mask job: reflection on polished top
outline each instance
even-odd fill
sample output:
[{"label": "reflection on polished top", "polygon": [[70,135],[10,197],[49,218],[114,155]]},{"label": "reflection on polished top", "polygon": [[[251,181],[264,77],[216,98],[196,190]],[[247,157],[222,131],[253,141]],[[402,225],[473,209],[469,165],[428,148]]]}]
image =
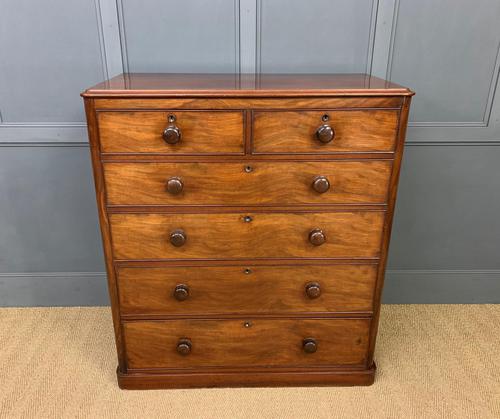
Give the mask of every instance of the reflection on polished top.
[{"label": "reflection on polished top", "polygon": [[413,91],[399,85],[379,78],[364,74],[214,74],[186,74],[164,73],[125,73],[98,84],[82,93],[83,97],[106,97],[119,95],[132,97],[149,96],[201,96],[205,97],[213,95],[220,97],[221,95],[237,97],[252,96],[318,96],[339,95],[352,96],[413,95]]}]

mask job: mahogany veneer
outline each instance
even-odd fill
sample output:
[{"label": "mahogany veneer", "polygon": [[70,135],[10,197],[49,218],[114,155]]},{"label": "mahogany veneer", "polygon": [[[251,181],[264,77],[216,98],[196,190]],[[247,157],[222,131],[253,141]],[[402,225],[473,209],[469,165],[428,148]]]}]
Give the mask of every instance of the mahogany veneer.
[{"label": "mahogany veneer", "polygon": [[313,385],[367,385],[373,383],[375,371],[373,359],[386,261],[409,107],[413,91],[366,74],[342,75],[123,74],[85,91],[84,96],[118,356],[118,384],[123,388],[136,389],[214,386]]}]

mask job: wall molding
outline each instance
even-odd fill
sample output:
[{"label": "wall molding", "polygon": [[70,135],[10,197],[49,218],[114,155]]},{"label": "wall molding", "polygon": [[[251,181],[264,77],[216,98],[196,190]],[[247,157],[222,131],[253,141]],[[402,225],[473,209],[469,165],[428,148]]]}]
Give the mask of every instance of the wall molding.
[{"label": "wall molding", "polygon": [[500,146],[500,140],[482,141],[473,140],[467,141],[468,140],[452,141],[430,140],[423,141],[407,140],[405,143],[406,146],[425,146],[429,147],[436,146],[471,146],[475,147],[480,146]]},{"label": "wall molding", "polygon": [[240,69],[241,73],[254,74],[257,72],[257,24],[257,0],[239,0],[239,35]]},{"label": "wall molding", "polygon": [[118,6],[116,1],[102,0],[95,0],[97,17],[100,24],[98,26],[101,51],[103,58],[105,73],[105,79],[109,79],[124,72],[121,50],[121,44],[119,28],[118,13]]},{"label": "wall molding", "polygon": [[[483,146],[500,146],[500,140],[486,141],[438,141],[440,140],[432,141],[412,141],[410,140],[405,143],[407,147],[420,146],[426,147],[441,146],[459,147],[470,146],[474,147]],[[56,141],[58,142],[50,141],[37,141],[29,142],[31,141],[16,142],[0,141],[0,147],[11,147],[15,148],[28,147],[67,147],[88,148],[89,146],[88,142],[73,142]]]},{"label": "wall molding", "polygon": [[[386,276],[383,302],[387,304],[397,303],[401,304],[408,303],[453,303],[500,303],[500,270],[388,270]],[[106,274],[102,272],[35,272],[31,273],[0,273],[0,307],[33,306],[96,306],[108,305],[108,298]]]},{"label": "wall molding", "polygon": [[367,43],[368,47],[367,48],[367,52],[365,70],[365,74],[372,74],[372,68],[374,51],[375,43],[376,32],[378,11],[379,3],[380,0],[372,0],[371,9],[369,28],[369,34]]}]

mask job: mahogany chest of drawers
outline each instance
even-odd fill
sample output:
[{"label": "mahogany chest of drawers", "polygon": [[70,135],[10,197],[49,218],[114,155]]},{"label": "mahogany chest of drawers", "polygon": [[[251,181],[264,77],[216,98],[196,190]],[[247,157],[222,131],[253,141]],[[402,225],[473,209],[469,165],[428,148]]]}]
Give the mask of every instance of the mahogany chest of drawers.
[{"label": "mahogany chest of drawers", "polygon": [[367,75],[227,75],[123,74],[83,92],[84,97],[118,355],[118,382],[123,389],[218,386],[313,385],[365,385],[373,383],[375,368],[373,359],[383,280],[410,101],[413,91]]}]

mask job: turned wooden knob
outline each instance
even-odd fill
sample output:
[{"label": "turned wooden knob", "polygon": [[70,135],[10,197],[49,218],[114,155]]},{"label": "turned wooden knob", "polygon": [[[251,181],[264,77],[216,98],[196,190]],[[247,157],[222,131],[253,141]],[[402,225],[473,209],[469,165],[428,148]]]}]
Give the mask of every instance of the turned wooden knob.
[{"label": "turned wooden knob", "polygon": [[177,344],[177,352],[182,355],[187,355],[191,352],[192,346],[191,340],[186,338],[179,339],[179,340]]},{"label": "turned wooden knob", "polygon": [[177,230],[172,231],[170,235],[170,241],[173,246],[178,247],[183,246],[185,243],[187,239],[186,233],[182,230],[181,229],[177,229]]},{"label": "turned wooden knob", "polygon": [[177,177],[171,177],[167,182],[166,187],[167,191],[172,195],[176,195],[182,192],[183,190],[184,185],[181,179]]},{"label": "turned wooden knob", "polygon": [[317,343],[315,339],[313,338],[308,338],[304,339],[302,344],[304,352],[309,353],[313,353],[317,351]]},{"label": "turned wooden knob", "polygon": [[305,290],[306,294],[309,298],[313,299],[317,298],[321,295],[321,291],[320,284],[316,282],[311,282],[307,284],[306,283]]},{"label": "turned wooden knob", "polygon": [[315,246],[319,246],[325,243],[326,239],[326,236],[322,230],[318,228],[312,230],[309,234],[309,240],[311,244]]},{"label": "turned wooden knob", "polygon": [[175,298],[179,301],[183,301],[187,299],[189,296],[189,288],[187,285],[183,284],[178,284],[175,288],[173,294]]},{"label": "turned wooden knob", "polygon": [[330,183],[326,177],[324,176],[316,176],[313,181],[312,186],[315,191],[319,193],[324,193],[328,191],[330,187]]},{"label": "turned wooden knob", "polygon": [[164,130],[162,135],[165,142],[172,145],[178,143],[181,139],[181,132],[179,128],[174,125],[170,125]]},{"label": "turned wooden knob", "polygon": [[335,132],[333,128],[327,124],[324,124],[319,127],[316,132],[316,137],[319,141],[323,143],[327,143],[331,142],[334,138],[335,134]]}]

